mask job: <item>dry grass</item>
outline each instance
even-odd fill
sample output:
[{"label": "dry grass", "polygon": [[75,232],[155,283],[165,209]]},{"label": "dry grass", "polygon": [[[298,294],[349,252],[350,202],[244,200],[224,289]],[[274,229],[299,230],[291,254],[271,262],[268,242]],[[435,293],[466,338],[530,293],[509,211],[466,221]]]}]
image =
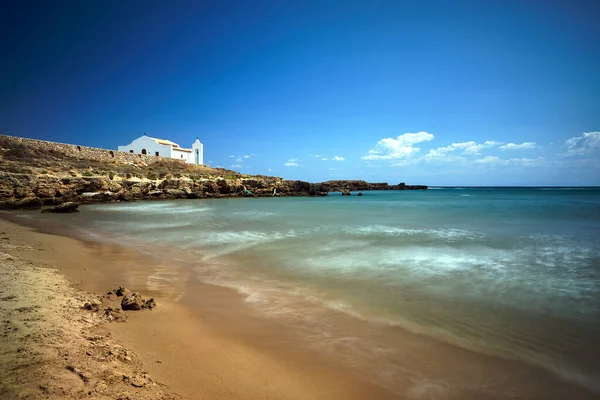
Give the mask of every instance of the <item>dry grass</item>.
[{"label": "dry grass", "polygon": [[228,180],[251,176],[243,175],[238,172],[221,168],[212,168],[208,166],[179,163],[168,160],[161,160],[148,164],[140,160],[136,163],[128,162],[120,162],[116,160],[103,161],[74,157],[54,149],[40,150],[32,146],[14,141],[9,138],[0,136],[0,171],[27,174],[52,174],[76,176],[107,176],[111,179],[120,178],[129,179],[134,177],[138,178],[159,179],[188,178],[194,180],[222,178]]}]

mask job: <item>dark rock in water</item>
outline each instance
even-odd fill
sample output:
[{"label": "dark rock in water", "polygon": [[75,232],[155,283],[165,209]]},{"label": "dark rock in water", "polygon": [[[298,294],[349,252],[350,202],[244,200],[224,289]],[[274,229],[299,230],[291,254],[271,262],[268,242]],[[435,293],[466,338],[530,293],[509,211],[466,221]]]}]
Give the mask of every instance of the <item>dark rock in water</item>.
[{"label": "dark rock in water", "polygon": [[380,190],[425,190],[429,187],[422,185],[407,185],[403,182],[397,185],[390,185],[385,182],[379,182],[371,183],[361,180],[331,180],[317,184],[323,187],[328,191],[331,192],[346,190],[355,191]]},{"label": "dark rock in water", "polygon": [[141,310],[145,302],[139,292],[134,292],[124,296],[121,302],[121,306],[123,310]]},{"label": "dark rock in water", "polygon": [[145,301],[139,292],[134,292],[126,295],[123,299],[121,303],[122,310],[132,310],[151,309],[155,308],[156,304],[153,298]]},{"label": "dark rock in water", "polygon": [[79,204],[74,202],[66,202],[61,204],[54,207],[42,210],[42,213],[50,212],[53,213],[66,213],[79,212],[78,208]]},{"label": "dark rock in water", "polygon": [[351,195],[350,190],[345,189],[340,192],[342,192],[342,196],[349,196]]},{"label": "dark rock in water", "polygon": [[121,287],[120,287],[114,291],[115,294],[120,297],[123,296],[125,296],[131,293],[131,292],[129,289]]},{"label": "dark rock in water", "polygon": [[363,196],[362,192],[360,192],[356,195],[359,196]]}]

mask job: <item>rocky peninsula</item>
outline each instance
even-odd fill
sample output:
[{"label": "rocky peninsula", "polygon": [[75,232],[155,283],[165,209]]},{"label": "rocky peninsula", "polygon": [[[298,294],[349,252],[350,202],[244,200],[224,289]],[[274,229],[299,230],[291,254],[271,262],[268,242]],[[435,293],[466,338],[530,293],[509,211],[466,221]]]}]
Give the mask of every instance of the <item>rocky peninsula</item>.
[{"label": "rocky peninsula", "polygon": [[69,202],[82,204],[121,201],[179,199],[194,199],[228,197],[270,197],[275,192],[280,196],[325,196],[330,192],[341,192],[379,190],[427,190],[427,186],[413,186],[404,184],[370,183],[360,180],[337,180],[315,183],[296,180],[286,180],[279,177],[242,174],[232,170],[187,164],[173,159],[124,153],[107,150],[0,135],[0,209],[37,209],[43,206],[54,206]]}]

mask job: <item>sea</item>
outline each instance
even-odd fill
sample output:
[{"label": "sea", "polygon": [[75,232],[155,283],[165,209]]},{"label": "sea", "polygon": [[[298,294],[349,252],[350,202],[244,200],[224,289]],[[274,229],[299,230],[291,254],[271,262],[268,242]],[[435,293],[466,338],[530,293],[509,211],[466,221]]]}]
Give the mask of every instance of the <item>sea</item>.
[{"label": "sea", "polygon": [[[237,198],[123,203],[81,206],[81,213],[65,216],[42,214],[40,218],[68,223],[90,238],[122,244],[184,265],[201,282],[232,288],[242,295],[244,302],[265,317],[304,325],[305,335],[313,335],[320,351],[331,351],[350,364],[371,363],[380,373],[381,384],[392,387],[398,375],[407,371],[397,362],[404,347],[388,332],[403,331],[469,351],[509,360],[548,371],[560,379],[600,395],[600,188],[532,187],[434,187],[424,191],[367,191],[361,196],[342,196],[335,192],[326,197]],[[334,326],[334,312],[376,328],[378,334]],[[332,344],[329,350],[323,338],[329,338]]]}]

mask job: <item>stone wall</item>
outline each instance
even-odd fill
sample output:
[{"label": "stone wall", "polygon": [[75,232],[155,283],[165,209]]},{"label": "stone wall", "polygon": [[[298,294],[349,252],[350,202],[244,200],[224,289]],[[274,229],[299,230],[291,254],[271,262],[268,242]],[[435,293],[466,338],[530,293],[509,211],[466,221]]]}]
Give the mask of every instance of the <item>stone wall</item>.
[{"label": "stone wall", "polygon": [[149,155],[135,154],[113,150],[102,149],[90,147],[53,142],[34,139],[16,137],[5,135],[0,135],[4,142],[17,145],[25,145],[40,151],[47,150],[53,150],[64,154],[71,157],[94,160],[109,162],[114,161],[126,163],[137,163],[141,161],[147,164],[150,164],[159,161],[164,161],[176,163],[185,163],[185,161],[181,160]]}]

